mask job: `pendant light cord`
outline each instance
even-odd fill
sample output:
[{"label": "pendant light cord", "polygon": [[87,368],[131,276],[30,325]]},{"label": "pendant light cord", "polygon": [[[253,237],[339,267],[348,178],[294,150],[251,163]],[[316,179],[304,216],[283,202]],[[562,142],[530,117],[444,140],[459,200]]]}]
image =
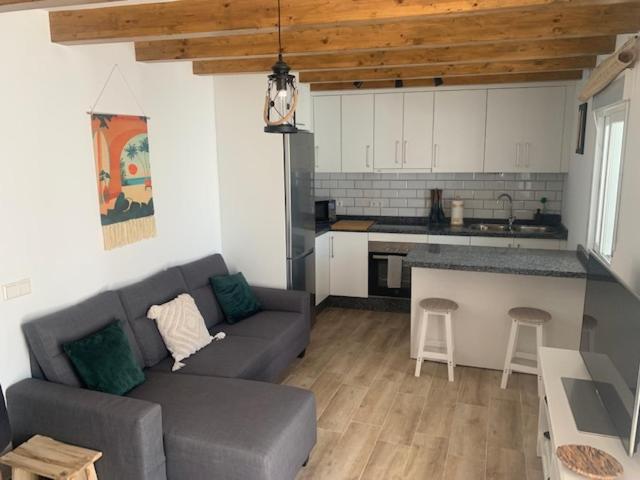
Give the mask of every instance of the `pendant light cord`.
[{"label": "pendant light cord", "polygon": [[279,48],[278,55],[281,60],[282,57],[282,49],[281,28],[281,4],[280,0],[277,1],[278,9],[278,46]]}]

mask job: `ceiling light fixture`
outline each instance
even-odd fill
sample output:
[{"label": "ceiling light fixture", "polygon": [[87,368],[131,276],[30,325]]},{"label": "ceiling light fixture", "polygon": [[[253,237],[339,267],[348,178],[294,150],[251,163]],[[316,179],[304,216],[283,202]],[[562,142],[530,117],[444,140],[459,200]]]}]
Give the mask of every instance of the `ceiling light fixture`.
[{"label": "ceiling light fixture", "polygon": [[273,73],[268,76],[268,85],[266,93],[264,108],[264,120],[266,125],[264,131],[268,133],[297,133],[296,120],[296,110],[298,103],[298,93],[295,76],[290,74],[290,68],[287,63],[283,60],[283,54],[281,32],[281,13],[280,0],[278,0],[278,59],[272,68]]}]

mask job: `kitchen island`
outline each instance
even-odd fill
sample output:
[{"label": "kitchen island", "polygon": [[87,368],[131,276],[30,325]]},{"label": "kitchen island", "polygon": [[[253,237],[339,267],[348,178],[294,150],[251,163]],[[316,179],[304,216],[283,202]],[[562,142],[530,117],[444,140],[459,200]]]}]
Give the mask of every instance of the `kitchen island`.
[{"label": "kitchen island", "polygon": [[[509,309],[519,306],[542,308],[554,317],[545,327],[544,342],[546,346],[570,349],[577,349],[579,345],[586,280],[586,272],[576,252],[568,251],[423,244],[414,247],[404,260],[405,265],[412,268],[411,307],[411,357],[416,357],[418,321],[421,314],[417,305],[421,299],[429,297],[448,298],[458,303],[459,308],[454,315],[453,325],[456,363],[463,365],[501,370],[504,364],[511,321],[507,314]],[[529,353],[535,352],[535,339],[533,332],[523,331],[519,340],[519,351]],[[436,345],[443,334],[440,322],[430,322],[426,343]]]}]

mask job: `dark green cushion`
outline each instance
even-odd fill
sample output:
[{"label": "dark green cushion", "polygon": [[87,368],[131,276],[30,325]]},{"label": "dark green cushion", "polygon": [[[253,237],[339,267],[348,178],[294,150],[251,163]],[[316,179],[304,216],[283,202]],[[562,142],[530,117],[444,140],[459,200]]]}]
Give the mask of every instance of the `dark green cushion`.
[{"label": "dark green cushion", "polygon": [[144,373],[136,361],[126,336],[119,321],[115,321],[106,327],[90,335],[78,340],[64,344],[63,349],[70,359],[84,384],[90,389],[117,395],[122,395],[128,392],[145,381]]},{"label": "dark green cushion", "polygon": [[225,315],[227,323],[233,324],[255,314],[262,310],[262,306],[252,291],[245,278],[241,272],[237,274],[211,277],[211,284],[218,301]]}]

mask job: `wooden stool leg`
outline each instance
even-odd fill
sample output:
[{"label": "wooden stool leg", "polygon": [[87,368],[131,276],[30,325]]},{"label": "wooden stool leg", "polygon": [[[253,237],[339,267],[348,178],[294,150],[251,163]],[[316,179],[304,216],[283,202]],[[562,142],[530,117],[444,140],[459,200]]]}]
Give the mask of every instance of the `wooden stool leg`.
[{"label": "wooden stool leg", "polygon": [[34,474],[19,468],[13,468],[12,471],[12,479],[15,480],[38,480],[38,476]]},{"label": "wooden stool leg", "polygon": [[454,350],[453,342],[452,325],[452,316],[451,312],[448,312],[445,317],[445,326],[447,349],[448,377],[449,381],[452,382],[454,381],[454,362],[453,358]]},{"label": "wooden stool leg", "polygon": [[418,348],[416,364],[415,373],[415,377],[420,377],[420,374],[422,365],[426,339],[426,335],[428,323],[428,317],[429,313],[425,310],[422,317],[419,328]]},{"label": "wooden stool leg", "polygon": [[517,333],[519,324],[517,320],[512,320],[512,324],[507,350],[503,372],[501,384],[502,390],[507,388],[508,379],[511,372],[511,365],[516,345],[517,339]]},{"label": "wooden stool leg", "polygon": [[542,378],[540,368],[540,362],[539,351],[543,344],[543,325],[536,325],[536,363],[537,371],[538,391],[538,395],[541,399],[542,395],[543,386],[542,383]]}]

